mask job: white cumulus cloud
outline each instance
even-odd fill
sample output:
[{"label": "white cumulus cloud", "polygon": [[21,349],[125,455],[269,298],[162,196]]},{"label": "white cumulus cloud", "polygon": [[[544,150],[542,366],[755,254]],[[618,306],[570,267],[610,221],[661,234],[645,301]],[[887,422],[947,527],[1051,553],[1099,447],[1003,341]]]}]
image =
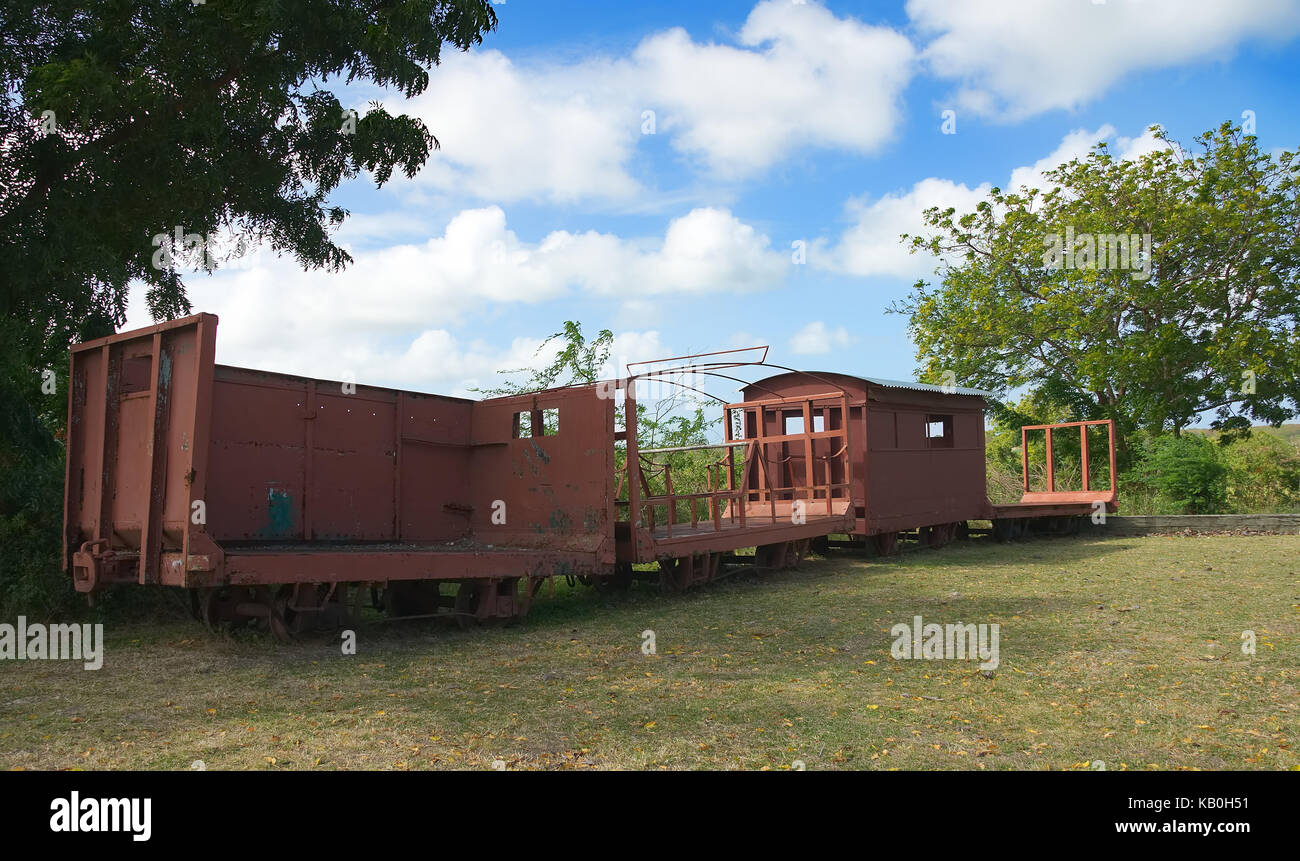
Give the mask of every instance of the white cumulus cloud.
[{"label": "white cumulus cloud", "polygon": [[813,355],[830,353],[834,349],[848,346],[852,339],[845,327],[830,328],[822,321],[814,321],[800,328],[790,339],[789,348],[792,353],[799,355]]},{"label": "white cumulus cloud", "polygon": [[916,54],[909,40],[894,30],[835,15],[818,4],[767,0],[754,6],[738,33],[724,41],[698,42],[680,27],[649,35],[622,57],[587,56],[566,62],[515,62],[495,49],[448,55],[431,76],[430,88],[405,109],[422,118],[439,139],[442,148],[430,158],[417,181],[444,191],[504,202],[524,199],[563,203],[591,200],[628,204],[647,193],[635,170],[636,151],[650,129],[645,112],[653,112],[653,134],[666,136],[675,150],[717,175],[735,179],[758,172],[810,146],[870,154],[891,139],[901,119],[901,93],[912,77]]},{"label": "white cumulus cloud", "polygon": [[[784,253],[771,249],[769,239],[724,209],[698,208],[668,223],[662,237],[626,238],[609,233],[556,231],[533,243],[521,240],[510,227],[500,206],[463,210],[448,222],[442,235],[420,242],[353,251],[355,263],[340,273],[305,272],[291,259],[260,249],[211,276],[188,276],[193,307],[222,316],[218,361],[322,378],[340,378],[351,373],[356,379],[390,383],[465,386],[467,380],[489,379],[496,368],[527,365],[529,342],[517,342],[507,351],[479,342],[461,343],[452,331],[470,313],[513,304],[538,304],[577,292],[616,298],[712,293],[739,293],[776,287],[783,282],[790,262]],[[657,335],[618,345],[630,361],[658,350]],[[138,286],[129,313],[128,328],[151,323]]]},{"label": "white cumulus cloud", "polygon": [[755,6],[739,33],[736,45],[697,42],[679,28],[645,39],[635,52],[633,62],[647,98],[662,111],[663,127],[671,133],[674,148],[700,158],[710,169],[734,176],[759,171],[805,146],[830,147],[869,154],[891,138],[900,118],[899,98],[911,75],[915,51],[906,37],[889,28],[871,26],[850,18],[838,18],[822,6],[771,0]]},{"label": "white cumulus cloud", "polygon": [[905,11],[926,43],[921,55],[933,75],[955,80],[954,106],[968,111],[1017,119],[1054,109],[1073,109],[1109,91],[1133,73],[1209,60],[1227,60],[1247,40],[1285,41],[1300,32],[1300,4],[1293,0],[1106,0],[1101,3],[1077,0],[908,0]]}]

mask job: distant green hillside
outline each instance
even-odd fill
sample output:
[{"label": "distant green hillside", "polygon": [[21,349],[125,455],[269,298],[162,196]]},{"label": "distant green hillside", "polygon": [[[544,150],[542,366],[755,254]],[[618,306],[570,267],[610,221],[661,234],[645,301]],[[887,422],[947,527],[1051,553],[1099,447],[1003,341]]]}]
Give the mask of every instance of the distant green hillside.
[{"label": "distant green hillside", "polygon": [[[1253,426],[1251,431],[1264,433],[1282,438],[1294,445],[1300,446],[1300,424],[1292,423],[1275,428],[1268,426]],[[1211,430],[1203,428],[1187,428],[1188,432],[1212,434]]]},{"label": "distant green hillside", "polygon": [[1300,424],[1285,424],[1278,428],[1264,427],[1259,429],[1265,432],[1279,436],[1295,444],[1300,445]]}]

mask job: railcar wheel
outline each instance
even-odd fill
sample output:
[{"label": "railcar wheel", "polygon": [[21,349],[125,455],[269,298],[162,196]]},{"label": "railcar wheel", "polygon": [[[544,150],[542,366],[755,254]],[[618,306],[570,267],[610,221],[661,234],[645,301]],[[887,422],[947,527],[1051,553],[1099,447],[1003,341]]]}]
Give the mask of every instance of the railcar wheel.
[{"label": "railcar wheel", "polygon": [[428,615],[437,613],[440,605],[440,593],[438,580],[408,580],[406,581],[389,581],[383,592],[384,609],[387,615],[394,618]]},{"label": "railcar wheel", "polygon": [[196,603],[196,616],[212,633],[222,633],[224,620],[217,604],[219,589],[212,588],[197,590]]},{"label": "railcar wheel", "polygon": [[237,610],[242,597],[230,588],[219,587],[198,590],[198,609],[199,619],[213,633],[225,634],[254,621],[251,617],[242,616]]},{"label": "railcar wheel", "polygon": [[957,523],[948,523],[946,524],[941,524],[930,527],[928,531],[928,543],[931,548],[939,548],[944,546],[951,542],[956,532]]},{"label": "railcar wheel", "polygon": [[668,592],[680,592],[698,585],[702,585],[715,579],[721,569],[721,553],[703,553],[678,558],[660,559],[660,590]]},{"label": "railcar wheel", "polygon": [[898,532],[883,532],[872,536],[872,540],[877,556],[890,556],[895,555],[898,551]]},{"label": "railcar wheel", "polygon": [[[351,593],[349,607],[347,614],[348,623],[354,626],[359,625],[362,620],[362,609],[363,597],[367,589],[366,584],[358,583],[351,587]],[[345,584],[344,589],[348,588]]]},{"label": "railcar wheel", "polygon": [[616,563],[612,573],[608,576],[596,579],[596,587],[603,591],[625,591],[631,587],[634,577],[632,563],[623,561]]},{"label": "railcar wheel", "polygon": [[[281,595],[275,598],[270,607],[270,611],[266,618],[269,630],[276,639],[281,642],[291,642],[297,632],[298,622],[296,612],[287,608],[287,598]],[[290,619],[294,619],[291,627]]]},{"label": "railcar wheel", "polygon": [[755,566],[776,570],[789,566],[790,548],[790,542],[781,542],[755,547]]}]

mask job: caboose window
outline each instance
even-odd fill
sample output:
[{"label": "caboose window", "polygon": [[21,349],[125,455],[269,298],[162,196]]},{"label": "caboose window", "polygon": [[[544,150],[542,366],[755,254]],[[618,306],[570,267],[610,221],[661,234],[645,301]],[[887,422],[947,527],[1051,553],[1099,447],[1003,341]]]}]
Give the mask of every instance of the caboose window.
[{"label": "caboose window", "polygon": [[[805,428],[804,419],[802,415],[798,414],[785,414],[784,421],[784,435],[795,435],[805,433]],[[825,430],[825,425],[824,416],[816,413],[813,417],[813,432],[820,432]]]},{"label": "caboose window", "polygon": [[557,435],[559,428],[559,408],[548,408],[546,409],[526,411],[514,413],[512,417],[512,437],[518,439]]},{"label": "caboose window", "polygon": [[928,448],[953,448],[953,417],[949,415],[928,415],[925,426],[925,434]]}]

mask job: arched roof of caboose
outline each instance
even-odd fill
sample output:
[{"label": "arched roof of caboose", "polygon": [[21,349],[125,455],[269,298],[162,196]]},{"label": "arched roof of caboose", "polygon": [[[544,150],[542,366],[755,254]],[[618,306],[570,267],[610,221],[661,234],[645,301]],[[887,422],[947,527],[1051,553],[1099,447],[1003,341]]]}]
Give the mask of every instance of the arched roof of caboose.
[{"label": "arched roof of caboose", "polygon": [[951,387],[946,389],[942,386],[913,381],[902,381],[876,377],[868,377],[836,371],[789,371],[761,379],[742,387],[742,391],[753,390],[760,393],[765,388],[770,389],[776,384],[786,378],[801,379],[809,382],[820,379],[832,380],[837,378],[855,381],[863,388],[868,384],[885,388],[953,395],[973,396],[989,400],[996,397],[994,393],[973,388],[961,387]]}]

